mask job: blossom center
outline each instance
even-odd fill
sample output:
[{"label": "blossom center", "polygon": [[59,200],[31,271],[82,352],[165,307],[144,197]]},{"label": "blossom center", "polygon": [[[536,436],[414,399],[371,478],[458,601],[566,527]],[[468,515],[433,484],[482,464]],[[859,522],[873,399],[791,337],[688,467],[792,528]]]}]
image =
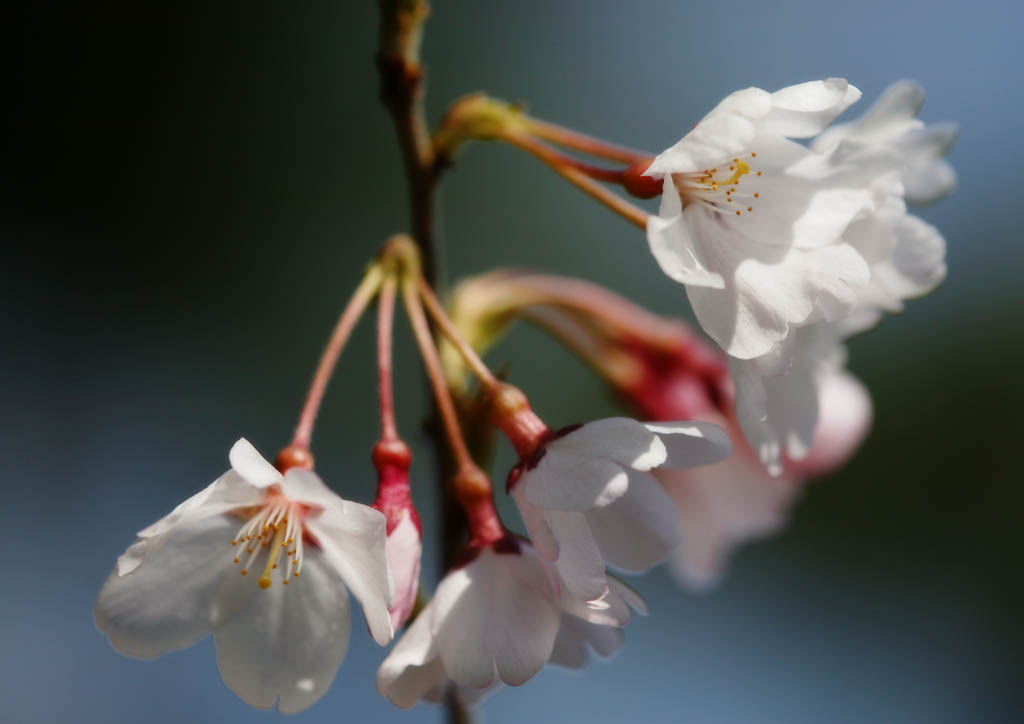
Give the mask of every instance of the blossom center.
[{"label": "blossom center", "polygon": [[761,178],[763,171],[750,168],[757,153],[752,151],[749,155],[750,162],[737,157],[726,166],[707,168],[697,172],[678,173],[673,177],[684,205],[696,203],[706,207],[714,212],[740,215],[754,210],[754,200],[760,198],[760,191],[748,192],[738,190],[741,179],[750,174]]},{"label": "blossom center", "polygon": [[[283,583],[288,585],[290,578],[299,576],[303,560],[303,529],[301,519],[304,506],[278,495],[272,495],[240,529],[231,543],[232,546],[244,545],[247,560],[239,572],[245,576],[266,550],[267,558],[263,572],[257,583],[263,589],[267,589],[272,585],[271,572],[279,567],[279,560],[283,552],[286,559]],[[240,563],[243,551],[238,551],[233,563]]]}]

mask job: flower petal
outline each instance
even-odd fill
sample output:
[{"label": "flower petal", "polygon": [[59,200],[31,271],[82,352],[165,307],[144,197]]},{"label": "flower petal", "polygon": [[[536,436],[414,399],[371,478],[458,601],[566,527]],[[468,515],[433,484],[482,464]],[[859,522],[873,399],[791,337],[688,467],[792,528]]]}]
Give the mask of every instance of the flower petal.
[{"label": "flower petal", "polygon": [[646,230],[650,251],[664,273],[676,282],[722,289],[725,283],[721,275],[707,270],[695,256],[693,241],[683,220],[681,200],[670,176],[666,176],[659,215],[649,215]]},{"label": "flower petal", "polygon": [[680,421],[678,422],[651,422],[643,423],[646,428],[658,435],[666,448],[667,456],[660,468],[685,468],[713,463],[728,457],[731,453],[732,449],[728,436],[722,428],[715,424],[695,421]]},{"label": "flower petal", "polygon": [[623,495],[629,480],[623,467],[605,458],[597,457],[583,457],[553,453],[550,449],[534,470],[529,470],[521,476],[518,485],[523,487],[526,499],[531,503],[546,509],[577,511],[587,510],[597,505],[603,505]]},{"label": "flower petal", "polygon": [[276,701],[281,712],[295,713],[311,706],[328,688],[347,650],[350,623],[347,591],[323,556],[311,549],[306,555],[301,575],[286,585],[274,585],[253,595],[243,608],[215,625],[214,632],[219,669],[226,685],[249,705],[259,708],[271,708]]},{"label": "flower petal", "polygon": [[589,422],[572,432],[549,443],[547,449],[550,456],[574,455],[581,457],[603,457],[638,470],[648,470],[663,463],[666,455],[663,443],[640,423],[630,418],[614,417]]},{"label": "flower petal", "polygon": [[822,80],[803,83],[786,87],[771,94],[771,110],[765,119],[761,130],[765,133],[774,133],[791,138],[804,138],[818,134],[849,106],[860,98],[860,91],[841,78],[830,78]]},{"label": "flower petal", "polygon": [[376,683],[378,692],[400,708],[408,709],[447,679],[430,627],[431,610],[429,603],[400,638],[378,669]]},{"label": "flower petal", "polygon": [[322,508],[345,506],[345,501],[325,484],[318,474],[313,471],[300,468],[290,468],[285,474],[281,484],[283,493],[292,500],[311,506]]},{"label": "flower petal", "polygon": [[608,506],[593,509],[585,514],[590,533],[604,559],[611,565],[623,571],[641,573],[660,561],[679,544],[678,518],[671,501],[650,473],[631,470],[629,487],[625,495]]},{"label": "flower petal", "polygon": [[616,627],[593,624],[568,614],[562,614],[558,633],[550,659],[551,664],[571,669],[582,669],[589,661],[588,651],[592,650],[601,658],[608,658],[618,650],[624,641],[624,633]]},{"label": "flower petal", "polygon": [[819,418],[814,434],[814,441],[808,456],[792,466],[794,470],[807,475],[820,475],[828,473],[845,463],[860,445],[870,428],[872,417],[872,405],[870,396],[862,383],[850,374],[840,371],[828,375],[820,382],[818,391],[819,405]]},{"label": "flower petal", "polygon": [[608,593],[608,585],[605,579],[605,565],[602,553],[594,539],[584,513],[549,510],[544,514],[550,528],[558,543],[558,555],[553,564],[565,589],[572,595],[584,601],[596,601],[601,599]]},{"label": "flower petal", "polygon": [[232,447],[229,453],[229,458],[232,468],[236,471],[252,485],[260,488],[264,488],[274,484],[279,484],[283,481],[283,477],[279,471],[261,455],[247,439],[241,437]]},{"label": "flower petal", "polygon": [[690,172],[716,165],[721,161],[749,149],[750,143],[757,131],[759,123],[772,111],[771,94],[755,87],[731,93],[700,121],[675,145],[658,155],[644,174],[657,177],[673,173]]},{"label": "flower petal", "polygon": [[94,609],[95,624],[101,632],[109,634],[111,645],[123,654],[150,659],[172,650],[189,646],[209,632],[212,602],[218,588],[232,570],[233,550],[230,543],[237,529],[237,521],[227,517],[217,516],[184,522],[167,535],[159,549],[146,555],[145,562],[122,576],[116,569],[110,574],[97,599]]},{"label": "flower petal", "polygon": [[338,498],[341,504],[310,512],[305,519],[305,525],[323,551],[325,557],[361,605],[372,637],[380,645],[386,645],[394,636],[389,611],[392,584],[388,570],[386,555],[386,521],[384,515],[370,507]]},{"label": "flower petal", "polygon": [[422,545],[420,532],[406,511],[388,536],[385,547],[388,564],[395,586],[394,594],[390,609],[392,628],[397,631],[405,622],[411,612],[414,605],[418,589],[421,561]]}]

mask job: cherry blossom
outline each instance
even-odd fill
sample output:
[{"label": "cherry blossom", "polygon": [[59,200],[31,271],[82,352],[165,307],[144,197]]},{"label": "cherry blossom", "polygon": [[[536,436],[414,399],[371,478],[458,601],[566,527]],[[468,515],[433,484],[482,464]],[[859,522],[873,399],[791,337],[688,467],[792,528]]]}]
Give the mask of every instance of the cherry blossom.
[{"label": "cherry blossom", "polygon": [[99,594],[94,611],[96,624],[118,652],[147,659],[193,644],[212,630],[220,671],[227,686],[251,706],[294,712],[307,708],[325,692],[346,652],[349,635],[348,588],[361,604],[372,636],[378,644],[386,645],[394,635],[388,612],[391,585],[385,558],[385,518],[379,511],[338,497],[310,469],[290,468],[283,475],[242,438],[230,450],[231,469],[206,488],[180,504],[170,514],[139,532],[137,541],[122,554]]},{"label": "cherry blossom", "polygon": [[510,489],[540,557],[549,565],[569,595],[596,608],[605,607],[610,590],[605,563],[625,572],[643,572],[663,558],[679,544],[678,520],[673,505],[651,471],[663,469],[681,469],[715,462],[729,456],[730,446],[724,431],[713,425],[696,422],[641,423],[627,418],[608,418],[572,428],[544,442],[523,459],[510,477]]},{"label": "cherry blossom", "polygon": [[437,700],[449,686],[457,687],[462,700],[473,700],[502,683],[518,687],[549,663],[577,668],[585,663],[587,647],[604,656],[611,655],[621,642],[621,628],[632,616],[631,607],[646,614],[646,604],[621,582],[612,578],[607,606],[594,611],[582,602],[566,596],[555,587],[538,555],[527,542],[508,536],[486,545],[467,547],[463,562],[443,578],[430,602],[415,619],[381,665],[377,677],[377,690],[400,708],[409,708],[421,699]]}]

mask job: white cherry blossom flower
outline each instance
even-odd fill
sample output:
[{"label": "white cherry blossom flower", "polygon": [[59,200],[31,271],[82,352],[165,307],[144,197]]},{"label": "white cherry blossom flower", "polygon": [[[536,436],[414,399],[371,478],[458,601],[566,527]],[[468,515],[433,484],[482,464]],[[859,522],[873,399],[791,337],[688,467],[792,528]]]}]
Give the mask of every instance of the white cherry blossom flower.
[{"label": "white cherry blossom flower", "polygon": [[858,154],[855,159],[814,152],[790,139],[814,136],[861,95],[843,79],[834,78],[791,86],[772,93],[752,87],[729,95],[675,145],[658,156],[645,173],[664,180],[660,212],[648,221],[647,234],[652,253],[667,276],[685,285],[694,312],[703,329],[730,355],[744,360],[768,354],[793,328],[817,316],[840,318],[854,306],[856,290],[870,279],[866,262],[842,235],[851,222],[871,208],[872,198],[866,187],[881,164],[877,155]]},{"label": "white cherry blossom flower", "polygon": [[926,124],[916,117],[925,99],[925,91],[913,81],[900,81],[889,86],[872,106],[857,120],[847,123],[833,125],[822,132],[811,144],[813,151],[828,152],[843,143],[856,146],[883,146],[893,151],[899,160],[906,199],[913,204],[925,204],[934,202],[953,191],[956,184],[956,174],[951,165],[943,158],[956,138],[958,129],[952,123]]},{"label": "white cherry blossom flower", "polygon": [[610,655],[621,642],[620,627],[629,622],[632,607],[646,614],[646,604],[626,586],[613,579],[607,608],[595,612],[581,602],[566,598],[553,587],[544,566],[529,543],[508,537],[486,546],[468,549],[469,561],[449,572],[440,583],[432,600],[412,623],[380,666],[377,677],[377,690],[397,706],[408,709],[421,699],[437,701],[453,685],[462,701],[477,699],[502,683],[515,686],[523,684],[548,663],[574,667],[582,665],[587,645],[601,655]]},{"label": "white cherry blossom flower", "polygon": [[657,469],[681,469],[715,462],[729,455],[730,445],[724,431],[713,425],[696,422],[641,423],[628,418],[610,418],[585,424],[553,437],[522,462],[510,477],[511,491],[538,552],[568,596],[599,609],[608,606],[609,582],[605,572],[605,563],[626,572],[643,572],[662,559],[679,544],[678,520],[671,502],[651,471]]},{"label": "white cherry blossom flower", "polygon": [[94,609],[95,622],[118,652],[147,659],[190,645],[212,631],[216,645],[219,670],[227,686],[251,706],[294,712],[307,708],[325,692],[345,654],[349,636],[348,588],[360,602],[373,638],[383,646],[394,636],[388,613],[390,580],[385,559],[385,519],[377,510],[339,498],[311,471],[292,467],[283,475],[242,438],[230,449],[231,470],[157,522],[139,532],[137,541],[123,554],[101,590]]}]

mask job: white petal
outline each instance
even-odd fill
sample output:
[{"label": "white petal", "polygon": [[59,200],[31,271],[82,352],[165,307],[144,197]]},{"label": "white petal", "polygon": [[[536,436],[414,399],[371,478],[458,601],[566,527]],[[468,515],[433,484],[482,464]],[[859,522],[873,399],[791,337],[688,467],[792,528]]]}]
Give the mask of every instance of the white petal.
[{"label": "white petal", "polygon": [[567,614],[563,614],[550,660],[551,664],[571,669],[582,669],[589,660],[588,651],[592,650],[601,658],[608,658],[618,650],[624,640],[624,633],[616,627],[596,625]]},{"label": "white petal", "polygon": [[437,586],[430,608],[430,628],[447,674],[456,684],[473,688],[485,688],[496,680],[493,657],[485,644],[489,625],[502,625],[492,619],[493,553],[484,550],[475,559],[463,567],[449,572]]},{"label": "white petal", "polygon": [[660,467],[677,468],[684,468],[714,463],[731,455],[731,444],[727,435],[721,427],[710,423],[691,421],[651,422],[643,423],[646,428],[659,436],[666,448],[667,457]]},{"label": "white petal", "polygon": [[600,456],[639,470],[648,470],[663,463],[666,455],[663,443],[639,422],[630,418],[617,417],[602,419],[590,422],[568,434],[551,442],[548,446],[548,454],[568,454],[583,457]]},{"label": "white petal", "polygon": [[521,685],[538,672],[549,659],[558,629],[560,614],[552,599],[548,582],[540,561],[524,546],[524,554],[501,556],[508,569],[508,575],[499,576],[496,600],[496,621],[502,624],[493,626],[488,633],[488,644],[494,652],[496,669],[503,683],[514,686]]},{"label": "white petal", "polygon": [[400,708],[409,708],[446,680],[445,672],[430,630],[430,603],[408,628],[382,663],[377,673],[376,684],[378,692]]},{"label": "white petal", "polygon": [[259,504],[263,499],[265,492],[253,486],[235,471],[229,470],[208,486],[181,503],[168,515],[140,531],[137,535],[141,538],[156,538],[169,532],[177,525],[187,520],[196,520],[221,514],[234,509],[247,507]]},{"label": "white petal", "polygon": [[541,562],[524,544],[522,555],[513,553],[497,554],[486,548],[468,565],[451,573],[442,580],[435,595],[436,608],[432,615],[432,626],[446,672],[456,684],[477,689],[491,686],[496,675],[510,685],[522,684],[540,669],[549,658],[557,631],[559,618]]},{"label": "white petal", "polygon": [[327,560],[362,606],[369,630],[375,641],[382,646],[390,642],[394,635],[389,612],[391,586],[386,557],[386,522],[383,514],[367,506],[349,501],[342,501],[342,505],[329,507],[319,511],[311,511],[305,519],[305,527],[315,537]]},{"label": "white petal", "polygon": [[649,216],[646,229],[650,250],[663,272],[670,278],[679,283],[718,288],[724,288],[724,281],[720,274],[706,270],[695,256],[693,243],[686,225],[683,220],[681,200],[670,176],[665,177],[660,214]]},{"label": "white petal", "polygon": [[914,216],[905,216],[896,225],[893,231],[896,244],[891,257],[885,262],[876,266],[873,270],[878,282],[902,300],[930,293],[945,277],[946,272],[945,255],[946,247],[945,240],[936,228]]},{"label": "white petal", "polygon": [[232,468],[236,471],[251,484],[260,488],[264,488],[274,484],[280,484],[283,480],[281,473],[259,453],[251,443],[244,438],[240,438],[232,447],[229,453],[229,458]]},{"label": "white petal", "polygon": [[860,92],[841,78],[830,78],[820,81],[814,81],[786,87],[771,94],[771,111],[765,119],[762,131],[766,133],[774,133],[791,138],[803,138],[818,134],[837,116],[860,97]]},{"label": "white petal", "polygon": [[605,577],[604,559],[592,534],[584,513],[551,510],[546,512],[545,516],[551,531],[558,542],[559,553],[553,564],[562,583],[570,594],[584,601],[595,601],[604,597],[609,590]]},{"label": "white petal", "polygon": [[748,150],[760,123],[771,112],[771,96],[765,90],[749,88],[734,93],[727,97],[676,144],[658,156],[644,174],[655,177],[673,173],[697,171]]},{"label": "white petal", "polygon": [[259,708],[271,708],[277,700],[279,710],[285,713],[295,713],[311,706],[328,688],[347,650],[349,631],[348,597],[344,586],[318,551],[307,551],[300,577],[294,577],[288,585],[274,585],[253,595],[246,606],[214,627],[218,665],[226,685],[249,705]]},{"label": "white petal", "polygon": [[578,457],[573,455],[559,454],[550,449],[533,470],[529,470],[521,476],[517,485],[522,486],[527,500],[533,504],[547,509],[584,511],[598,505],[604,505],[624,494],[628,481],[625,471],[622,466],[606,458],[598,457]]},{"label": "white petal", "polygon": [[563,611],[583,620],[600,625],[622,627],[629,623],[632,617],[632,609],[645,616],[648,612],[647,604],[638,594],[613,575],[607,575],[609,592],[603,601],[603,607],[596,607],[572,596],[564,595],[560,598],[559,603]]},{"label": "white petal", "polygon": [[611,565],[623,571],[641,573],[660,561],[679,544],[678,518],[671,501],[650,473],[631,470],[629,488],[624,496],[607,506],[589,511],[585,516],[592,536],[605,560]]},{"label": "white petal", "polygon": [[171,650],[191,645],[209,631],[212,602],[218,587],[232,574],[234,551],[230,544],[238,526],[238,520],[220,516],[182,523],[166,536],[160,549],[148,555],[144,564],[121,576],[116,569],[110,574],[97,599],[94,609],[95,624],[101,632],[108,633],[113,647],[122,653],[143,658],[153,658]]},{"label": "white petal", "polygon": [[558,543],[547,522],[543,509],[529,502],[525,497],[523,485],[516,485],[511,493],[527,529],[533,545],[541,559],[548,562],[554,561],[559,555]]},{"label": "white petal", "polygon": [[281,485],[284,495],[290,499],[311,506],[322,508],[344,506],[344,500],[326,485],[316,472],[300,468],[290,468],[285,474]]}]

